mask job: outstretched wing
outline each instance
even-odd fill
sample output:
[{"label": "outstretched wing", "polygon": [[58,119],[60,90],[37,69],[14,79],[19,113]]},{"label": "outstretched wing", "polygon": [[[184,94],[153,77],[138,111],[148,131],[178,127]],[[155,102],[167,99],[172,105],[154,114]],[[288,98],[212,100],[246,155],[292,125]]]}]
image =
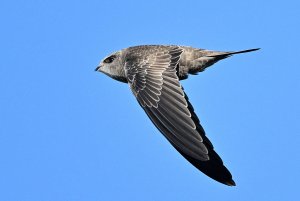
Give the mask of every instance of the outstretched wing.
[{"label": "outstretched wing", "polygon": [[169,49],[159,49],[153,53],[144,56],[134,57],[126,62],[125,67],[126,75],[132,91],[140,104],[155,125],[178,151],[197,168],[212,178],[222,183],[229,185],[234,185],[231,175],[223,164],[221,159],[214,151],[212,145],[205,135],[204,131],[200,124],[198,119],[181,86],[176,72],[176,68],[183,50],[179,47],[174,47]]}]

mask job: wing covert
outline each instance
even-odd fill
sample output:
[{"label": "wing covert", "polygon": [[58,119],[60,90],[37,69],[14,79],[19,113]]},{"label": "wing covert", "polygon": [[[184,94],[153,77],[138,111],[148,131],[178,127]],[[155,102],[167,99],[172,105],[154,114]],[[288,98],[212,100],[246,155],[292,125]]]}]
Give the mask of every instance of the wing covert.
[{"label": "wing covert", "polygon": [[176,73],[176,68],[183,50],[177,46],[167,51],[158,51],[154,54],[147,55],[147,57],[138,59],[132,62],[127,61],[125,69],[131,89],[142,107],[155,125],[173,145],[184,153],[196,159],[204,161],[209,159],[208,154],[208,149],[204,144],[201,134],[197,131],[195,123],[191,117],[191,113],[189,110],[187,100]]}]

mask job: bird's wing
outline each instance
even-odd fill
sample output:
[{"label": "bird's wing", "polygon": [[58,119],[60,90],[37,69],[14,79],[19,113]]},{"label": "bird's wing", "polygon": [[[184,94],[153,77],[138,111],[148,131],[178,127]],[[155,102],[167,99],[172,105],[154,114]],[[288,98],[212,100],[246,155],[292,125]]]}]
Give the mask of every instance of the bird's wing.
[{"label": "bird's wing", "polygon": [[[131,90],[144,110],[155,125],[178,151],[197,168],[209,176],[221,182],[229,185],[232,180],[229,171],[224,167],[221,159],[213,150],[213,146],[207,138],[203,129],[188,99],[181,86],[176,72],[176,68],[183,50],[179,47],[174,47],[168,50],[162,50],[143,57],[140,56],[135,59],[128,60],[125,65],[125,71]],[[217,178],[219,177],[227,177],[225,178]]]}]

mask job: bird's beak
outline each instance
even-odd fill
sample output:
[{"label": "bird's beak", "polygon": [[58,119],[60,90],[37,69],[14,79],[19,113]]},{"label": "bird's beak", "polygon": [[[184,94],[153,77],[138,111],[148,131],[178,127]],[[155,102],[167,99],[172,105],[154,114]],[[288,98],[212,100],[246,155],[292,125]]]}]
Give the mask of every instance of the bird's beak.
[{"label": "bird's beak", "polygon": [[99,73],[99,69],[102,67],[100,65],[96,67],[95,71],[98,71]]}]

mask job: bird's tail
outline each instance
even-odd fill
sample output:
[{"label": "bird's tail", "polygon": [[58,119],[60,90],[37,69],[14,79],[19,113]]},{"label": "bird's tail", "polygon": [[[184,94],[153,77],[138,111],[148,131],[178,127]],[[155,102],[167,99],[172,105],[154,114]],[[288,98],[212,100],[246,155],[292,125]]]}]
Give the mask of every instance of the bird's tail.
[{"label": "bird's tail", "polygon": [[229,57],[235,54],[245,53],[255,51],[260,49],[261,48],[257,48],[253,49],[249,49],[240,51],[227,51],[229,52],[221,51],[213,51],[207,50],[203,51],[203,50],[200,51],[201,55],[200,54],[199,58],[194,60],[195,64],[194,64],[190,67],[189,72],[191,74],[196,74],[203,71],[208,67],[221,60]]}]

